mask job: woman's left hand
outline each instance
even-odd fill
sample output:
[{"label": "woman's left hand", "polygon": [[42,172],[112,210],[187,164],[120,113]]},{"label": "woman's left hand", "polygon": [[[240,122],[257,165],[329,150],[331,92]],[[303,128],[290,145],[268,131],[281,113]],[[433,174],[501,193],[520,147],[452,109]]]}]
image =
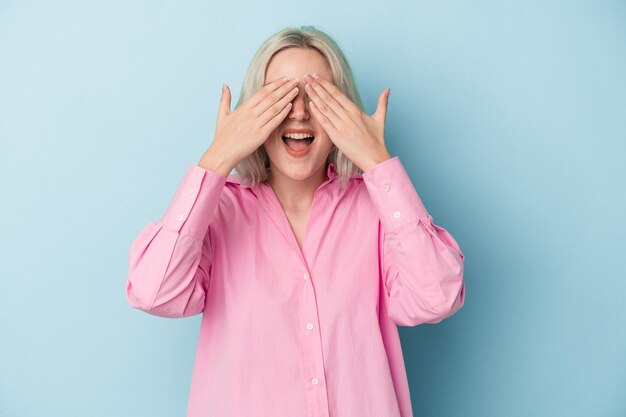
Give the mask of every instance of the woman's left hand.
[{"label": "woman's left hand", "polygon": [[389,90],[385,89],[379,97],[377,108],[374,114],[370,116],[362,110],[329,81],[316,74],[312,76],[307,74],[304,79],[306,92],[310,98],[309,106],[313,115],[317,118],[332,141],[349,159],[365,172],[379,163],[391,158],[384,142],[384,132]]}]

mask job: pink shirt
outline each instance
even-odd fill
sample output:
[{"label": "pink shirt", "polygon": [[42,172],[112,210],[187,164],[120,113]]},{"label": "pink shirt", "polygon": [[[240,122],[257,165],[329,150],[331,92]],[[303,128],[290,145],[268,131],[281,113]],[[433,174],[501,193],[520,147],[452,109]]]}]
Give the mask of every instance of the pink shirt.
[{"label": "pink shirt", "polygon": [[434,224],[397,155],[352,178],[342,191],[332,163],[327,166],[328,179],[316,189],[301,251],[281,205],[269,184],[243,185],[235,173],[227,178],[191,163],[161,221],[147,223],[130,247],[126,295],[130,306],[160,317],[184,317],[203,313],[186,417],[412,417],[410,394],[397,326],[414,326],[424,323],[437,323],[458,311],[464,303],[464,256],[454,238],[443,228]]}]

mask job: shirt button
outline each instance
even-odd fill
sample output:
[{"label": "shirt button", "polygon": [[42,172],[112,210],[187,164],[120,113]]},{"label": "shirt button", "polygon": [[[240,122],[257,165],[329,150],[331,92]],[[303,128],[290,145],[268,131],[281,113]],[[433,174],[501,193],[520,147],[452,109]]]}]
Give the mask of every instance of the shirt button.
[{"label": "shirt button", "polygon": [[383,189],[384,189],[385,192],[388,192],[390,188],[389,185],[385,184]]},{"label": "shirt button", "polygon": [[311,323],[307,323],[306,328],[309,330],[313,329],[313,324]]},{"label": "shirt button", "polygon": [[179,214],[177,218],[179,221],[183,221],[185,217],[183,214]]},{"label": "shirt button", "polygon": [[193,194],[195,190],[193,187],[190,187],[188,191],[189,194]]},{"label": "shirt button", "polygon": [[311,380],[312,383],[317,385],[318,383],[319,385],[319,379],[315,377]]},{"label": "shirt button", "polygon": [[305,272],[304,277],[305,280],[310,278],[310,276],[307,272],[306,274]]},{"label": "shirt button", "polygon": [[394,218],[398,219],[399,218],[401,217],[401,213],[398,211],[397,211],[393,213]]}]

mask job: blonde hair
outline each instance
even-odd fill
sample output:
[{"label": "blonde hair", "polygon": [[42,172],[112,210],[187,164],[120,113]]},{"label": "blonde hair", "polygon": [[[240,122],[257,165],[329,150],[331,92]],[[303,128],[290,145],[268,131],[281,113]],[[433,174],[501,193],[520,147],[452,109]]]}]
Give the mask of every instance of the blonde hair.
[{"label": "blonde hair", "polygon": [[[363,110],[362,101],[355,84],[352,70],[339,46],[330,36],[308,24],[297,28],[288,27],[277,32],[266,40],[260,47],[252,59],[244,79],[240,95],[236,104],[235,109],[262,88],[267,67],[272,57],[278,52],[285,49],[294,47],[301,48],[313,48],[325,57],[330,68],[333,79],[331,81],[352,101]],[[240,161],[235,168],[238,176],[244,181],[254,184],[266,181],[268,177],[269,159],[264,147],[260,146],[255,152]],[[327,158],[326,165],[334,162],[336,174],[343,188],[355,173],[364,173],[361,169],[350,160],[334,145]]]}]

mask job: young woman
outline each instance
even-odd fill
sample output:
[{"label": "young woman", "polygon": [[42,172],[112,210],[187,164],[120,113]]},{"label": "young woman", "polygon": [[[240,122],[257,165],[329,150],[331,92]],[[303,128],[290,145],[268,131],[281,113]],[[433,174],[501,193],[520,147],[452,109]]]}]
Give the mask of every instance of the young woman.
[{"label": "young woman", "polygon": [[324,33],[310,26],[284,29],[267,40],[252,59],[235,112],[230,110],[230,90],[223,86],[214,139],[197,164],[190,164],[162,220],[148,223],[133,242],[130,250],[126,295],[130,306],[161,317],[185,317],[203,313],[188,405],[187,417],[381,417],[412,416],[410,396],[397,327],[441,322],[464,305],[463,254],[450,233],[434,223],[397,156],[390,156],[385,144],[384,130],[389,90],[382,91],[374,115],[365,114],[348,63],[336,43]]}]

